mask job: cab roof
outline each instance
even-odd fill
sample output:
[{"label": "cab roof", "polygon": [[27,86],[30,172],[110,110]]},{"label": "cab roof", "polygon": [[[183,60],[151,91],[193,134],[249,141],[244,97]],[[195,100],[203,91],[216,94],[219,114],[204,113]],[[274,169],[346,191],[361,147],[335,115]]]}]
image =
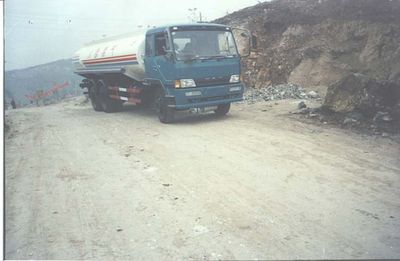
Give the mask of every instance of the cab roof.
[{"label": "cab roof", "polygon": [[163,32],[167,29],[176,27],[179,31],[179,29],[192,30],[198,30],[205,29],[218,30],[222,29],[223,30],[230,30],[230,27],[225,25],[220,24],[208,23],[187,23],[185,24],[172,24],[160,26],[147,30],[146,34],[151,34],[156,33]]}]

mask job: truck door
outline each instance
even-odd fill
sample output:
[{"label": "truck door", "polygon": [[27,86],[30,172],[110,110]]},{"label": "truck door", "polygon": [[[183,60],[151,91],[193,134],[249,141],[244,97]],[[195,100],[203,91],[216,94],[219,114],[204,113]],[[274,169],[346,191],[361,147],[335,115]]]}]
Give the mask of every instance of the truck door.
[{"label": "truck door", "polygon": [[156,67],[154,64],[154,55],[155,51],[154,50],[154,34],[148,34],[150,35],[146,35],[145,46],[145,57],[144,62],[145,66],[146,78],[153,78],[153,79],[157,78],[156,72],[157,72]]},{"label": "truck door", "polygon": [[166,85],[170,85],[175,79],[174,61],[172,55],[173,54],[167,54],[167,50],[171,50],[169,40],[167,34],[164,32],[146,36],[146,48],[145,67],[146,73],[149,78],[158,79],[162,81]]}]

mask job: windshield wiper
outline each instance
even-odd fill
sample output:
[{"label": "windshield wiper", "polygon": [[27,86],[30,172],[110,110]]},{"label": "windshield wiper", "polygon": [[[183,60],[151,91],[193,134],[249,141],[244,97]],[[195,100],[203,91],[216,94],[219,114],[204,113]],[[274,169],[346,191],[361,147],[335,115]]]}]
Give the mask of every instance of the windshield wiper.
[{"label": "windshield wiper", "polygon": [[193,54],[186,54],[181,56],[183,56],[182,58],[184,59],[181,59],[185,62],[189,62],[194,61],[199,58],[195,55]]},{"label": "windshield wiper", "polygon": [[200,57],[201,60],[210,60],[215,59],[219,60],[222,59],[235,57],[232,55],[214,55],[212,56]]},{"label": "windshield wiper", "polygon": [[185,62],[189,62],[197,60],[205,61],[206,60],[214,60],[212,59],[221,60],[227,58],[232,58],[236,56],[237,55],[218,55],[206,56],[202,56],[191,54],[184,54],[182,58],[184,59],[181,59]]}]

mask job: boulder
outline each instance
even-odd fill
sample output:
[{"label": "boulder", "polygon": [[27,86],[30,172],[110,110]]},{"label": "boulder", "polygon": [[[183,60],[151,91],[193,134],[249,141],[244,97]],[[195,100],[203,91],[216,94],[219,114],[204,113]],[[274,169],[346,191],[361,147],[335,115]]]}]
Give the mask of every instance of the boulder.
[{"label": "boulder", "polygon": [[352,73],[344,77],[340,80],[330,85],[327,92],[324,102],[325,107],[335,112],[346,113],[357,111],[369,117],[373,117],[377,111],[384,109],[384,110],[393,108],[400,102],[400,86],[393,82],[376,80],[365,75],[356,73]]},{"label": "boulder", "polygon": [[298,108],[299,110],[307,107],[307,106],[304,101],[302,101],[298,104]]}]

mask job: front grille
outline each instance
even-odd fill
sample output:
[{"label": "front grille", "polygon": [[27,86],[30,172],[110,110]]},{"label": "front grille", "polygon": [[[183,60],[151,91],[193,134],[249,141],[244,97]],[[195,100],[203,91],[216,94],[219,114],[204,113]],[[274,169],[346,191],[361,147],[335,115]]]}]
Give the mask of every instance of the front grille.
[{"label": "front grille", "polygon": [[187,100],[191,103],[195,103],[206,102],[219,100],[230,99],[239,98],[243,96],[240,94],[228,94],[230,95],[218,96],[208,97],[196,98],[192,98]]},{"label": "front grille", "polygon": [[198,78],[194,79],[195,82],[197,87],[208,86],[212,85],[213,86],[218,85],[222,85],[229,84],[230,76],[220,76],[218,77],[214,77]]}]

